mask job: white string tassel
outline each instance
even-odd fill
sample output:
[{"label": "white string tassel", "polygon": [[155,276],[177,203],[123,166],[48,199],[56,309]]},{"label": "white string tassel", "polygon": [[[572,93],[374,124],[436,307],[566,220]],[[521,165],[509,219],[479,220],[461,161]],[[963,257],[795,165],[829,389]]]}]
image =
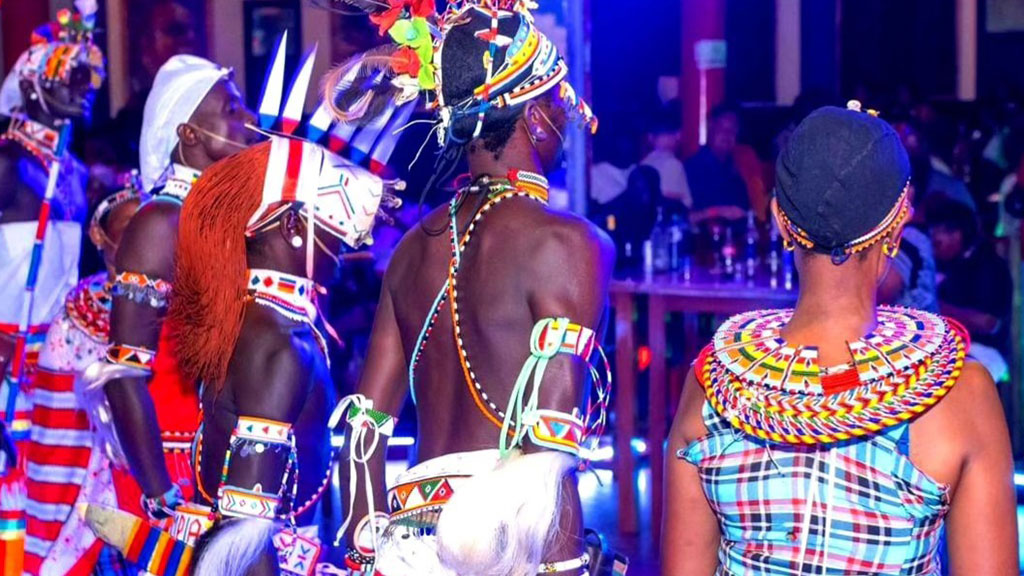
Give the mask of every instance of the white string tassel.
[{"label": "white string tassel", "polygon": [[[346,516],[336,535],[334,546],[340,546],[345,533],[353,518],[356,494],[359,480],[358,467],[362,466],[368,513],[371,523],[376,521],[376,510],[374,500],[373,480],[369,464],[378,447],[382,436],[387,437],[369,418],[364,418],[350,423],[351,435],[348,442],[349,458],[349,501]],[[341,400],[330,418],[329,425],[330,429],[334,429],[346,415],[351,404],[364,409],[372,409],[372,401],[359,394],[353,394]],[[383,531],[375,525],[371,525],[374,550],[380,550],[379,534]],[[370,436],[370,445],[366,446],[367,436]]]},{"label": "white string tassel", "polygon": [[493,470],[468,479],[452,497],[440,514],[437,527],[438,555],[443,565],[454,573],[478,576],[534,576],[552,537],[557,532],[557,520],[560,507],[562,483],[568,472],[576,466],[576,458],[561,452],[547,451],[525,455],[517,450],[500,461]]}]

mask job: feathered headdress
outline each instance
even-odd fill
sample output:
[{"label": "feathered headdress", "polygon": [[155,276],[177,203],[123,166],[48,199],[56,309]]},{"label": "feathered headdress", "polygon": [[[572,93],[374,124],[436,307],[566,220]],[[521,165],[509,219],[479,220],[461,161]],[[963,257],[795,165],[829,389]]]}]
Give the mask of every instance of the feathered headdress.
[{"label": "feathered headdress", "polygon": [[[536,27],[532,12],[538,6],[531,0],[465,0],[449,2],[444,13],[437,14],[433,0],[333,0],[366,10],[382,35],[389,36],[394,43],[370,50],[337,67],[327,76],[324,87],[324,99],[331,113],[343,123],[367,124],[373,122],[392,105],[413,102],[424,91],[434,95],[429,104],[438,114],[439,141],[443,147],[454,140],[451,127],[461,118],[475,118],[476,123],[470,139],[479,137],[489,110],[517,106],[557,89],[559,95],[593,133],[597,127],[597,120],[589,107],[566,80],[569,69],[552,42]],[[486,81],[459,101],[449,102],[444,98],[441,58],[449,31],[479,19],[482,15],[490,26],[474,32],[476,37],[489,43],[483,59]],[[517,32],[511,37],[499,33],[499,22],[511,18],[518,19]],[[506,55],[500,65],[496,65],[499,48]]]},{"label": "feathered headdress", "polygon": [[371,241],[370,234],[381,204],[389,199],[388,182],[317,144],[315,140],[334,130],[330,118],[306,127],[306,137],[300,137],[303,109],[316,51],[315,47],[306,54],[288,90],[284,87],[284,36],[275,49],[259,105],[260,129],[270,136],[270,141],[249,148],[208,168],[189,194],[180,219],[176,271],[175,296],[169,312],[177,329],[179,364],[189,376],[217,387],[222,383],[230,356],[223,351],[233,349],[241,327],[247,286],[246,239],[272,228],[284,210],[297,210],[305,217],[307,278],[312,278],[313,258],[317,241],[313,231],[318,227],[340,239],[348,248],[357,249]]}]

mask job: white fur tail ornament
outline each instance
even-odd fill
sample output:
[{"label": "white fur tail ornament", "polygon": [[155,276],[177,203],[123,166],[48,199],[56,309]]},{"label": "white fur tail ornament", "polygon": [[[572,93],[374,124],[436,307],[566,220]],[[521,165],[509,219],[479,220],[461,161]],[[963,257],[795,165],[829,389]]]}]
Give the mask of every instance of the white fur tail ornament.
[{"label": "white fur tail ornament", "polygon": [[208,534],[208,540],[199,542],[192,576],[244,576],[262,560],[270,560],[276,568],[277,562],[277,553],[272,540],[281,527],[270,521],[258,519],[232,519],[222,523]]},{"label": "white fur tail ornament", "polygon": [[526,455],[517,450],[498,463],[494,470],[476,476],[465,482],[446,505],[439,518],[437,528],[438,552],[442,563],[455,573],[479,576],[532,576],[536,574],[552,535],[556,533],[562,481],[577,464],[577,459],[566,453],[548,451]]}]

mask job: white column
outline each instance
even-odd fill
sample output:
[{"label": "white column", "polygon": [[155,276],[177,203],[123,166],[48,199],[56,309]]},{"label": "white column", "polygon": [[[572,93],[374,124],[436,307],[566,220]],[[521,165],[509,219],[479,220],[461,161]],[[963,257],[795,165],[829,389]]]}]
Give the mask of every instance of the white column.
[{"label": "white column", "polygon": [[959,100],[974,100],[977,96],[978,27],[978,0],[956,0],[956,26],[957,96]]},{"label": "white column", "polygon": [[107,0],[106,4],[107,70],[107,80],[109,91],[111,117],[115,116],[127,102],[130,96],[129,57],[127,21],[127,5],[125,0]]},{"label": "white column", "polygon": [[207,14],[207,36],[209,43],[208,50],[212,60],[220,65],[234,69],[236,85],[244,92],[246,84],[244,15],[242,0],[207,0],[206,6]]},{"label": "white column", "polygon": [[801,0],[776,0],[775,59],[775,85],[776,103],[782,105],[791,105],[801,90]]}]

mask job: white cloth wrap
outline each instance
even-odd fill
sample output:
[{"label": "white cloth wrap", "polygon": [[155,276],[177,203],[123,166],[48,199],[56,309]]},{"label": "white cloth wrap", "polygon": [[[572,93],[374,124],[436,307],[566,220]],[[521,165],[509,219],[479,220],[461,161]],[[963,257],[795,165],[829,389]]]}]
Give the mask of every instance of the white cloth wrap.
[{"label": "white cloth wrap", "polygon": [[189,55],[176,55],[163,64],[157,73],[150,93],[145,104],[139,149],[140,157],[140,173],[144,190],[148,192],[161,183],[171,161],[171,155],[178,143],[177,127],[181,124],[187,123],[200,104],[217,82],[230,76],[232,71],[200,57]]},{"label": "white cloth wrap", "polygon": [[[51,221],[46,234],[29,326],[36,326],[50,323],[63,306],[65,296],[77,285],[82,232],[80,223],[67,221]],[[26,296],[26,284],[36,232],[37,221],[8,223],[0,225],[0,324],[17,325],[21,317],[23,303]]]}]

